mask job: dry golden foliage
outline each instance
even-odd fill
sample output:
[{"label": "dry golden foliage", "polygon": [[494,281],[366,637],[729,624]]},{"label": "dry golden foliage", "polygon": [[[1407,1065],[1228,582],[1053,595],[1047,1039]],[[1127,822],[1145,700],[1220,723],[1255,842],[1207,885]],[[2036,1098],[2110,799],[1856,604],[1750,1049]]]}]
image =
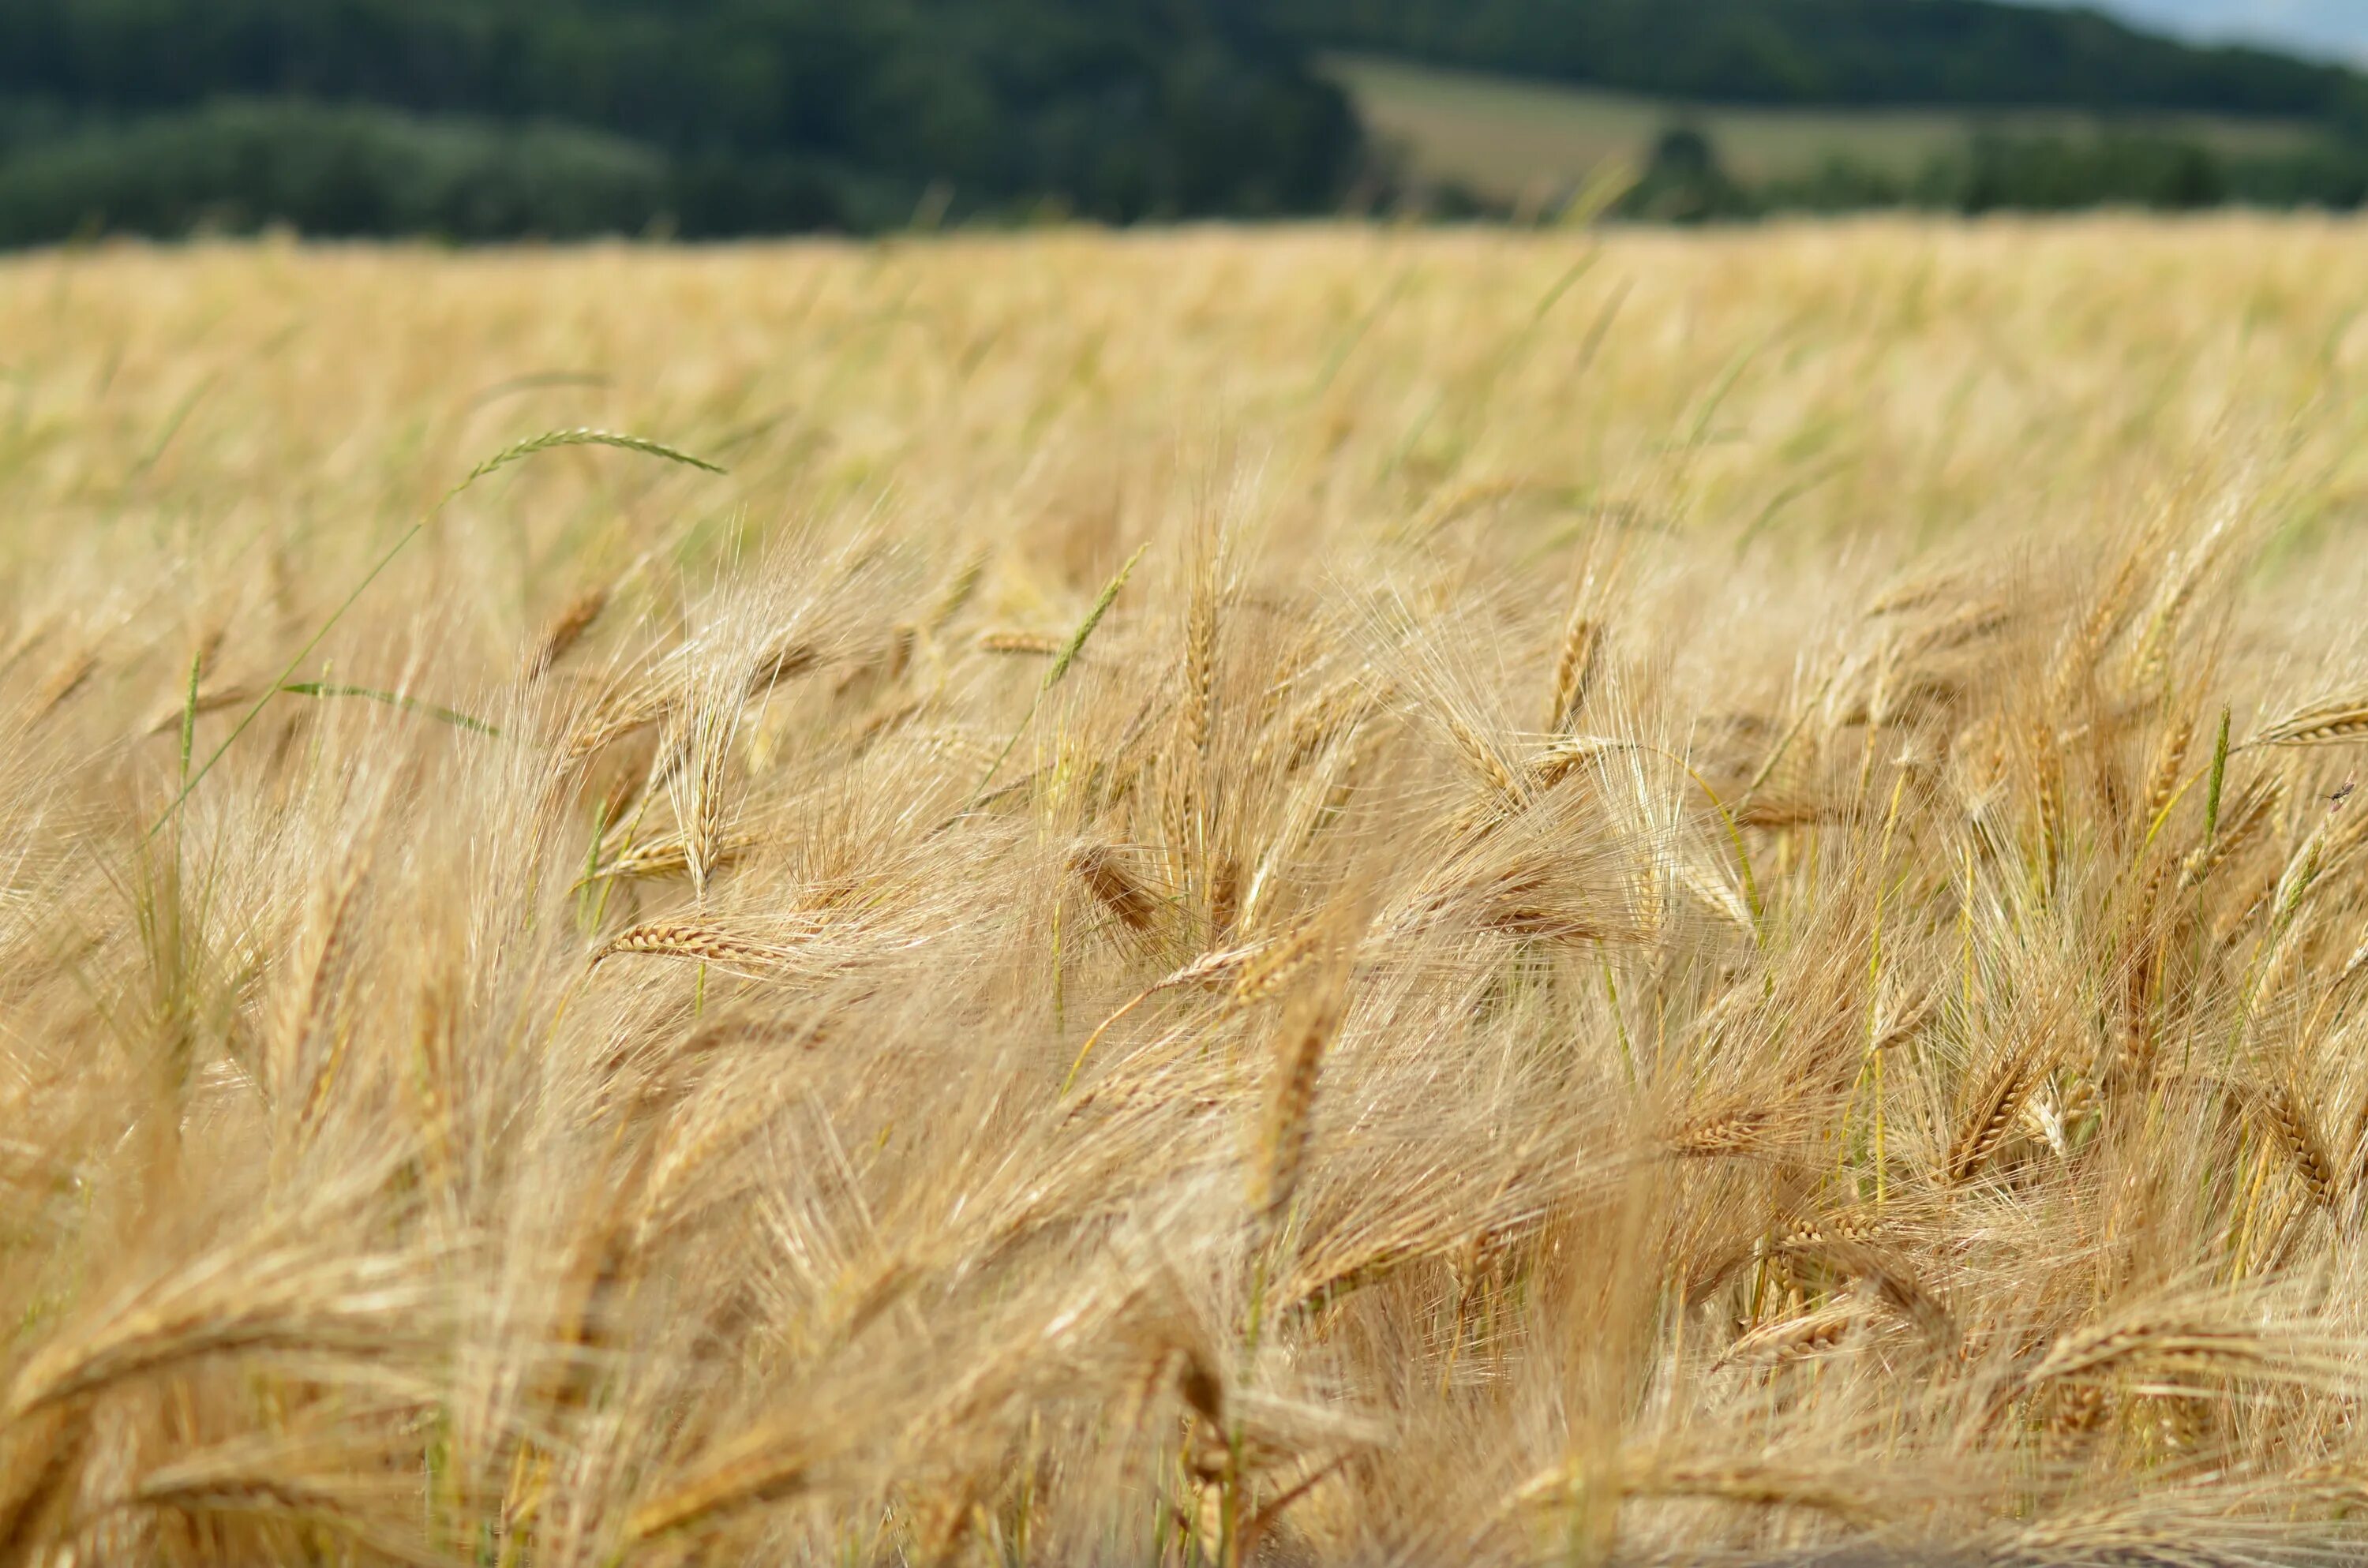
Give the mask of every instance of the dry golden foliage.
[{"label": "dry golden foliage", "polygon": [[[1325,228],[467,254],[268,244],[80,249],[0,262],[0,336],[14,371],[0,558],[0,1565],[1137,1563],[1155,1568],[1382,1562],[2288,1564],[2365,1551],[2368,811],[2350,794],[2363,669],[2355,290],[2368,242],[2346,224],[2233,218],[1526,234]],[[516,378],[583,363],[602,387]]]}]

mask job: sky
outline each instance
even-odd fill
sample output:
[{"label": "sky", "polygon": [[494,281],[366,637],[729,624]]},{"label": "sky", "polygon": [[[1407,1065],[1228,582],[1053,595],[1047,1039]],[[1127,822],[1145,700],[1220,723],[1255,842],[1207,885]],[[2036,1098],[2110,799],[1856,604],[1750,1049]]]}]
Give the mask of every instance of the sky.
[{"label": "sky", "polygon": [[2329,56],[2368,61],[2368,0],[2091,0],[2136,23],[2208,39],[2237,39],[2302,50]]}]

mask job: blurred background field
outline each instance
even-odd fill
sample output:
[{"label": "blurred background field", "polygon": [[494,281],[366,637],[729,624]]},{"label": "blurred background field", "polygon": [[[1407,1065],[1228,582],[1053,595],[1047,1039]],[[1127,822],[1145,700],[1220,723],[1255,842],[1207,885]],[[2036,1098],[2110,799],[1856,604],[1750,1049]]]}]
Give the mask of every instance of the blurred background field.
[{"label": "blurred background field", "polygon": [[[1344,540],[1433,518],[1487,542],[1554,538],[1606,511],[1738,553],[2014,537],[2077,500],[2102,505],[2275,449],[2282,483],[2303,485],[2282,527],[2296,536],[2355,516],[2360,404],[2345,393],[2368,341],[2349,289],[2364,241],[2328,220],[2230,217],[1938,227],[1891,219],[1699,236],[1307,228],[1109,236],[1089,231],[696,250],[315,250],[281,244],[48,253],[5,265],[0,467],[22,512],[57,524],[12,535],[11,551],[101,559],[138,536],[211,556],[231,546],[347,550],[404,517],[458,463],[530,429],[579,424],[659,431],[735,468],[684,527],[700,549],[814,510],[1081,507],[1099,528],[1147,521],[1196,440],[1224,437],[1265,474],[1269,500]],[[515,631],[553,592],[554,548],[647,549],[630,518],[601,519],[651,475],[579,494],[558,476],[613,470],[560,456],[539,479],[571,497],[475,592]],[[19,573],[19,592],[83,593],[74,575]]]}]

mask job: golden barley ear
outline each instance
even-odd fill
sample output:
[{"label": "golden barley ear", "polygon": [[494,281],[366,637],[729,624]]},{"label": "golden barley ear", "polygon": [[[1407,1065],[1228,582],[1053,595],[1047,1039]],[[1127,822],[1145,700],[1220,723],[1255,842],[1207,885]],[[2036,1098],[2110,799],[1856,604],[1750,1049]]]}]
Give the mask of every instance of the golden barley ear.
[{"label": "golden barley ear", "polygon": [[1596,680],[1605,641],[1604,607],[1614,596],[1624,562],[1625,544],[1600,528],[1583,548],[1556,649],[1546,727],[1549,734],[1567,731],[1576,725]]},{"label": "golden barley ear", "polygon": [[2034,797],[2038,824],[2038,876],[2043,890],[2054,890],[2063,859],[2066,822],[2064,760],[2060,743],[2054,726],[2042,718],[2033,722],[2031,737],[2033,767]]},{"label": "golden barley ear", "polygon": [[1949,1153],[1944,1174],[1952,1183],[1962,1184],[1971,1180],[2004,1140],[2020,1113],[2036,1077],[2029,1054],[2019,1051],[1994,1069],[1974,1103]]},{"label": "golden barley ear", "polygon": [[1670,1153],[1689,1157],[1742,1156],[1756,1153],[1767,1147],[1775,1117],[1766,1108],[1754,1108],[1725,1111],[1681,1126],[1668,1136],[1667,1146]]},{"label": "golden barley ear", "polygon": [[2168,814],[2179,793],[2180,773],[2195,733],[2196,719],[2192,711],[2183,712],[2165,733],[2150,768],[2141,800],[2138,828],[2150,835]]},{"label": "golden barley ear", "polygon": [[2191,887],[2203,883],[2219,868],[2239,858],[2261,837],[2286,800],[2287,786],[2283,775],[2255,779],[2240,795],[2216,833],[2207,832],[2206,839],[2188,856],[2182,866],[2181,886]]},{"label": "golden barley ear", "polygon": [[1875,1299],[1937,1346],[1955,1343],[1958,1335],[1952,1314],[1905,1259],[1866,1240],[1839,1235],[1810,1242],[1786,1244],[1789,1251],[1820,1263],[1827,1270],[1872,1288]]},{"label": "golden barley ear", "polygon": [[1548,731],[1563,731],[1577,722],[1592,686],[1605,632],[1600,621],[1575,610],[1565,630],[1557,654]]},{"label": "golden barley ear", "polygon": [[84,687],[99,667],[98,654],[95,649],[85,649],[60,664],[41,684],[34,695],[31,706],[31,717],[36,720],[47,719]]},{"label": "golden barley ear", "polygon": [[[1247,956],[1235,961],[1232,950],[1225,950],[1224,967],[1241,969],[1231,995],[1237,1006],[1257,1003],[1277,993],[1318,959],[1327,937],[1321,924],[1309,923],[1275,942],[1239,950]],[[1195,962],[1194,968],[1216,964],[1220,956],[1213,953]]]},{"label": "golden barley ear", "polygon": [[2368,697],[2355,693],[2311,703],[2288,713],[2256,733],[2248,744],[2273,746],[2311,746],[2344,744],[2368,737]]},{"label": "golden barley ear", "polygon": [[1489,743],[1462,717],[1451,711],[1444,716],[1444,723],[1467,765],[1502,803],[1515,808],[1528,801],[1528,790]]},{"label": "golden barley ear", "polygon": [[566,657],[608,608],[611,591],[608,585],[596,585],[578,593],[552,617],[534,639],[521,665],[520,678],[529,682],[539,677]]},{"label": "golden barley ear", "polygon": [[683,922],[652,922],[625,930],[597,948],[588,961],[594,969],[611,958],[627,954],[682,958],[725,964],[763,964],[784,957],[784,949],[775,946],[736,937],[711,926]]},{"label": "golden barley ear", "polygon": [[646,1498],[625,1519],[623,1533],[627,1541],[637,1544],[673,1535],[687,1535],[721,1524],[735,1515],[785,1502],[806,1492],[813,1482],[814,1454],[803,1428],[776,1423],[755,1428],[731,1443],[685,1478]]},{"label": "golden barley ear", "polygon": [[1734,1365],[1802,1360],[1841,1348],[1852,1335],[1867,1327],[1868,1314],[1860,1302],[1847,1301],[1795,1317],[1785,1317],[1746,1331],[1732,1341],[1712,1363],[1713,1371]]},{"label": "golden barley ear", "polygon": [[923,622],[925,630],[933,635],[941,632],[970,603],[983,582],[992,552],[991,547],[982,544],[973,549],[963,557],[930,608]]},{"label": "golden barley ear", "polygon": [[2301,1098],[2291,1088],[2277,1086],[2263,1091],[2258,1097],[2259,1108],[2280,1149],[2286,1156],[2295,1176],[2316,1204],[2331,1209],[2338,1201],[2340,1183],[2324,1142]]},{"label": "golden barley ear", "polygon": [[1055,634],[1011,631],[990,631],[980,634],[976,643],[981,652],[994,654],[1038,657],[1053,657],[1061,652],[1064,640]]},{"label": "golden barley ear", "polygon": [[2122,556],[2112,576],[2060,653],[2050,688],[2054,704],[2061,709],[2077,687],[2092,674],[2107,647],[2128,620],[2152,569],[2160,564],[2169,518],[2160,514],[2144,527]]},{"label": "golden barley ear", "polygon": [[1071,867],[1094,898],[1128,930],[1141,932],[1150,929],[1163,907],[1162,900],[1128,863],[1121,852],[1107,845],[1087,845],[1074,852],[1070,858]]},{"label": "golden barley ear", "polygon": [[1186,739],[1204,765],[1209,754],[1216,697],[1217,647],[1219,626],[1218,545],[1206,525],[1196,541],[1191,562],[1186,622],[1183,719]]},{"label": "golden barley ear", "polygon": [[1284,1017],[1274,1044],[1263,1119],[1248,1196],[1251,1210],[1269,1233],[1282,1222],[1306,1168],[1314,1139],[1313,1120],[1321,1062],[1341,1023],[1346,1006],[1346,962],[1335,953],[1326,965],[1329,973],[1319,976]]}]

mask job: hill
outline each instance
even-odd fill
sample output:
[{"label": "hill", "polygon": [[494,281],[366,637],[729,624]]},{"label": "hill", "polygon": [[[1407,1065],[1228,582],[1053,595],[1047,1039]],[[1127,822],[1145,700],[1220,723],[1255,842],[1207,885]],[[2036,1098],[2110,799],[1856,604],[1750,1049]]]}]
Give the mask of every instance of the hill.
[{"label": "hill", "polygon": [[2093,134],[2106,126],[2191,138],[2216,151],[2240,155],[2290,152],[2308,144],[2316,133],[2306,121],[2260,117],[2173,112],[2108,117],[2086,110],[2041,107],[1975,110],[1946,106],[1696,105],[1613,89],[1416,64],[1382,57],[1327,56],[1323,69],[1350,92],[1372,135],[1410,153],[1423,176],[1453,179],[1492,195],[1512,197],[1543,179],[1556,184],[1582,176],[1607,158],[1644,155],[1663,128],[1681,119],[1713,136],[1736,176],[1755,180],[1804,176],[1830,158],[1847,158],[1904,176],[1980,131],[2028,136]]},{"label": "hill", "polygon": [[1575,82],[1668,97],[1738,104],[2036,107],[2106,111],[2205,112],[2358,123],[2368,102],[2368,80],[2348,69],[2249,47],[2197,45],[2147,33],[2093,11],[2043,8],[1983,0],[1275,0],[1269,13],[1276,27],[1311,46],[1390,54],[1415,61]]},{"label": "hill", "polygon": [[[2171,111],[2111,113],[2043,107],[1988,108],[1877,105],[1698,104],[1577,84],[1421,65],[1386,57],[1334,54],[1322,61],[1325,73],[1349,91],[1372,136],[1411,192],[1460,193],[1485,208],[1534,211],[1562,200],[1608,165],[1649,165],[1656,142],[1679,125],[1702,134],[1738,188],[1773,205],[1798,205],[1829,188],[1837,169],[1852,176],[1850,205],[1883,204],[1923,190],[1930,205],[1959,205],[1975,148],[2095,152],[2109,142],[2203,158],[2222,175],[2213,194],[2259,199],[2246,175],[2330,164],[2336,175],[2358,173],[2327,148],[2324,130],[2302,119]],[[2294,199],[2348,206],[2348,186],[2293,191]],[[2040,199],[2028,190],[1989,205],[2081,205]],[[2125,183],[2106,199],[2144,203],[2148,192]],[[2027,158],[2060,171],[2065,161]]]}]

